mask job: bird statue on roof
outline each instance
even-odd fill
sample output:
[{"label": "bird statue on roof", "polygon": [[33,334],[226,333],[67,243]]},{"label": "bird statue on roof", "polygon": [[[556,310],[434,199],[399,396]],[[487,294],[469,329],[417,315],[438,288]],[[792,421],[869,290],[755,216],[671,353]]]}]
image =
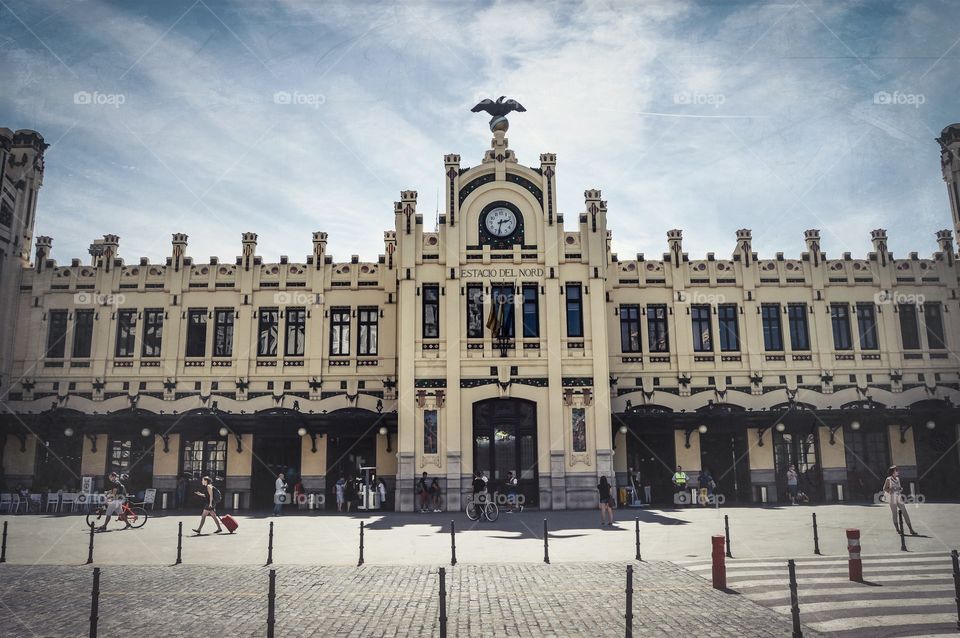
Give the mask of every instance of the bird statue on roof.
[{"label": "bird statue on roof", "polygon": [[527,111],[520,103],[513,99],[508,99],[504,96],[500,96],[496,101],[489,99],[484,99],[470,110],[475,113],[484,111],[492,116],[489,125],[492,132],[500,130],[505,132],[508,128],[509,124],[505,116],[509,113],[514,111],[521,112]]}]

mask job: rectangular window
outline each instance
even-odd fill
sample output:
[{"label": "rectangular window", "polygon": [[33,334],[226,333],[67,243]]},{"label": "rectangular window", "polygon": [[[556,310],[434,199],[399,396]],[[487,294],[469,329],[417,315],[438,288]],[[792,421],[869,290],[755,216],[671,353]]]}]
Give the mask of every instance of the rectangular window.
[{"label": "rectangular window", "polygon": [[213,356],[218,357],[231,357],[234,332],[234,327],[235,309],[215,309],[215,339]]},{"label": "rectangular window", "polygon": [[514,314],[515,304],[515,291],[513,285],[500,285],[491,287],[492,295],[492,315],[490,325],[493,337],[510,338],[515,337],[515,318]]},{"label": "rectangular window", "polygon": [[691,307],[691,316],[693,343],[694,351],[701,352],[708,352],[713,351],[711,335],[711,329],[710,306],[706,305],[697,305]]},{"label": "rectangular window", "polygon": [[878,341],[876,319],[875,306],[870,303],[858,303],[856,306],[858,330],[860,345],[861,350],[874,350],[878,349]]},{"label": "rectangular window", "polygon": [[639,315],[639,306],[633,304],[627,305],[625,304],[620,306],[619,310],[620,320],[621,351],[624,353],[636,353],[641,352],[640,324]]},{"label": "rectangular window", "polygon": [[909,350],[920,349],[920,340],[917,315],[917,306],[913,304],[898,304],[898,313],[900,318],[900,322],[903,350]]},{"label": "rectangular window", "polygon": [[762,304],[761,308],[762,328],[763,332],[764,346],[766,351],[782,351],[784,348],[783,344],[782,325],[780,315],[780,304]]},{"label": "rectangular window", "polygon": [[46,354],[47,358],[63,358],[65,353],[65,342],[67,329],[68,313],[66,310],[50,310],[48,316],[48,337],[47,341]]},{"label": "rectangular window", "polygon": [[136,319],[137,310],[121,310],[117,312],[117,326],[115,356],[119,358],[124,358],[133,357],[135,353]]},{"label": "rectangular window", "polygon": [[437,410],[424,410],[424,427],[423,450],[424,454],[438,454],[438,414]]},{"label": "rectangular window", "polygon": [[440,325],[439,284],[429,284],[423,286],[422,290],[423,300],[423,338],[439,338],[440,334]]},{"label": "rectangular window", "polygon": [[810,349],[807,313],[807,305],[804,303],[793,303],[788,305],[788,318],[792,351],[804,351]]},{"label": "rectangular window", "polygon": [[72,356],[78,358],[83,358],[90,357],[91,353],[93,332],[94,310],[76,310],[75,315],[74,332],[73,339]]},{"label": "rectangular window", "polygon": [[350,308],[336,308],[330,310],[331,331],[330,355],[345,356],[350,354]]},{"label": "rectangular window", "polygon": [[584,334],[582,304],[582,292],[580,284],[568,283],[566,286],[566,311],[567,337],[583,337]]},{"label": "rectangular window", "polygon": [[522,289],[523,293],[523,337],[539,337],[539,298],[536,284],[524,284]]},{"label": "rectangular window", "polygon": [[278,332],[279,312],[279,308],[260,308],[258,315],[258,335],[257,356],[266,357],[272,357],[277,355],[278,341]]},{"label": "rectangular window", "polygon": [[142,357],[159,357],[161,354],[162,336],[164,317],[164,311],[161,309],[144,309],[144,329],[142,349]]},{"label": "rectangular window", "polygon": [[187,320],[186,357],[204,357],[206,353],[207,321],[207,309],[189,309]]},{"label": "rectangular window", "polygon": [[358,352],[359,355],[377,355],[378,351],[378,308],[360,308],[358,311],[358,329],[359,333]]},{"label": "rectangular window", "polygon": [[306,309],[301,307],[294,307],[285,309],[286,324],[285,339],[285,356],[303,356],[305,352]]},{"label": "rectangular window", "polygon": [[669,352],[669,339],[667,317],[667,309],[666,305],[655,304],[647,305],[648,345],[650,352]]},{"label": "rectangular window", "polygon": [[946,347],[941,305],[939,302],[928,302],[924,304],[924,317],[927,339],[927,344],[929,349],[945,349]]},{"label": "rectangular window", "polygon": [[721,351],[740,351],[738,325],[737,304],[722,304],[718,306],[718,323],[720,347]]},{"label": "rectangular window", "polygon": [[587,451],[587,444],[586,423],[585,408],[572,408],[572,437],[573,451],[582,453]]},{"label": "rectangular window", "polygon": [[484,316],[483,312],[484,304],[484,296],[482,284],[468,284],[467,289],[467,338],[482,338],[484,327]]},{"label": "rectangular window", "polygon": [[832,303],[830,306],[832,330],[835,350],[848,350],[852,349],[852,345],[851,330],[848,304],[842,303]]}]

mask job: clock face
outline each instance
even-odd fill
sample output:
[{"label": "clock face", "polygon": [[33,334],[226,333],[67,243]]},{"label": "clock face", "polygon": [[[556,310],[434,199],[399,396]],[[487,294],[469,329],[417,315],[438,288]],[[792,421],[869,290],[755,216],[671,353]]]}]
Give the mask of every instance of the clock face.
[{"label": "clock face", "polygon": [[514,212],[504,207],[498,207],[489,211],[485,219],[486,230],[494,237],[506,237],[513,233],[517,227],[517,218]]}]

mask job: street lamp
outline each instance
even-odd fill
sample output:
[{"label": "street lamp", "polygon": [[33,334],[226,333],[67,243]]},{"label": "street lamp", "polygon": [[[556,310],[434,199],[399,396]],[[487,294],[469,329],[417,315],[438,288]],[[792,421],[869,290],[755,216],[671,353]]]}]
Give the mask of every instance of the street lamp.
[{"label": "street lamp", "polygon": [[785,425],[781,422],[782,423],[777,423],[775,427],[777,431],[782,433],[786,430]]},{"label": "street lamp", "polygon": [[219,429],[219,434],[220,436],[225,437],[229,434],[229,430],[224,426]]},{"label": "street lamp", "polygon": [[926,423],[926,427],[928,430],[932,430],[936,428],[936,423],[932,420],[931,420]]},{"label": "street lamp", "polygon": [[379,434],[383,436],[387,436],[388,430],[385,426],[381,426],[379,429]]},{"label": "street lamp", "polygon": [[304,427],[300,427],[297,431],[297,434],[301,437],[302,437],[306,436],[307,432],[307,431]]},{"label": "street lamp", "polygon": [[701,434],[705,434],[707,433],[708,429],[707,425],[703,424],[701,424],[698,428],[698,432]]},{"label": "street lamp", "polygon": [[628,427],[625,425],[621,425],[619,428],[619,432],[622,434],[626,435],[628,431]]},{"label": "street lamp", "polygon": [[141,436],[145,438],[150,436],[151,432],[152,431],[148,428],[144,427],[141,431]]},{"label": "street lamp", "polygon": [[858,421],[854,421],[850,424],[850,428],[855,431],[859,430],[860,428],[860,424]]},{"label": "street lamp", "polygon": [[74,429],[70,427],[66,427],[63,432],[66,437],[72,437],[74,434]]}]

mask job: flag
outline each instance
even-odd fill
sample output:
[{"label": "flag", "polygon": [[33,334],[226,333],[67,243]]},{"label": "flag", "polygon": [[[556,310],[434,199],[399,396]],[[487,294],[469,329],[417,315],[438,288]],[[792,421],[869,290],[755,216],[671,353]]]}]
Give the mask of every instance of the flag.
[{"label": "flag", "polygon": [[502,306],[494,296],[492,300],[489,316],[486,323],[486,327],[491,330],[491,335],[495,337],[499,336],[502,324]]}]

